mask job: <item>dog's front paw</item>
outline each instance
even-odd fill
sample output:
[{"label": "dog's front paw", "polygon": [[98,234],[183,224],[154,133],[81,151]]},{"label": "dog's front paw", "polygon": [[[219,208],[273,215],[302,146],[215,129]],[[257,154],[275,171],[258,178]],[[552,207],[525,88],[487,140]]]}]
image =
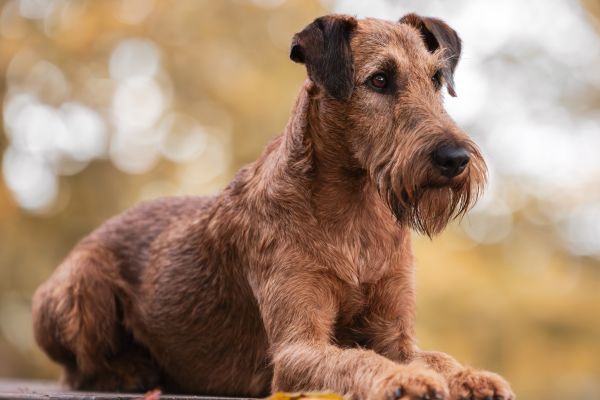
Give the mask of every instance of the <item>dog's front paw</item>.
[{"label": "dog's front paw", "polygon": [[478,370],[469,368],[465,368],[452,376],[449,380],[449,387],[452,400],[514,400],[516,397],[512,391],[508,382],[499,375],[491,372]]},{"label": "dog's front paw", "polygon": [[443,400],[448,399],[449,395],[448,387],[445,379],[439,374],[432,370],[424,368],[406,367],[385,382],[381,390],[376,398],[383,400],[408,400]]}]

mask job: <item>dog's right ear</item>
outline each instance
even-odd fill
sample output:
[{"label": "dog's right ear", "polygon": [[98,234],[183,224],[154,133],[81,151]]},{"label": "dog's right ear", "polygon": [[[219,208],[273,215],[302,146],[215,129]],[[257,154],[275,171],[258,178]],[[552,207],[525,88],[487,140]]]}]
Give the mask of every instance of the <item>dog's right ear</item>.
[{"label": "dog's right ear", "polygon": [[401,18],[399,22],[405,24],[411,25],[419,31],[428,50],[433,52],[442,47],[446,59],[445,66],[442,70],[442,74],[446,83],[447,89],[451,96],[456,97],[454,78],[454,72],[460,58],[462,45],[461,40],[455,30],[443,21],[436,18],[424,17],[411,13]]},{"label": "dog's right ear", "polygon": [[316,84],[324,89],[333,97],[340,100],[347,99],[351,96],[353,88],[353,73],[352,58],[349,41],[351,33],[358,23],[354,17],[338,15],[329,15],[318,18],[293,37],[290,52],[290,59],[296,62],[305,64],[310,78]]}]

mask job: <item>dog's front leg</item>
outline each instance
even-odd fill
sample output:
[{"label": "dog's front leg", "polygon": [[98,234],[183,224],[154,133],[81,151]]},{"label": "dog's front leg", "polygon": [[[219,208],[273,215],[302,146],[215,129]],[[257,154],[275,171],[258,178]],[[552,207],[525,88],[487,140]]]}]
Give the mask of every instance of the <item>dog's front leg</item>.
[{"label": "dog's front leg", "polygon": [[415,365],[400,365],[372,351],[361,349],[343,349],[331,344],[332,329],[337,315],[339,300],[335,282],[324,274],[314,271],[297,272],[297,268],[288,271],[272,272],[254,287],[270,344],[274,371],[272,391],[335,391],[353,399],[387,400],[406,396],[412,399],[447,399],[448,391],[444,378],[430,369]]},{"label": "dog's front leg", "polygon": [[507,381],[497,374],[464,366],[447,354],[440,352],[420,350],[414,343],[413,327],[414,323],[414,292],[407,274],[399,272],[393,276],[383,279],[369,289],[369,305],[365,320],[369,322],[364,329],[370,347],[377,352],[393,360],[411,366],[418,366],[430,368],[439,373],[446,378],[449,386],[451,399],[496,400],[511,400],[515,398]]}]

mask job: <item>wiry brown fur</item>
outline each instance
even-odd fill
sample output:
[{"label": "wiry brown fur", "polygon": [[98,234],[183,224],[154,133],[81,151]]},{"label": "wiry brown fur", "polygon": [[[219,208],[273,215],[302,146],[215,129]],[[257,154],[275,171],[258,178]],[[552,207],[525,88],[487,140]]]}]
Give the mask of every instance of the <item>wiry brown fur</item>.
[{"label": "wiry brown fur", "polygon": [[[294,38],[291,58],[307,65],[310,79],[304,84],[284,133],[273,141],[258,160],[240,171],[232,183],[216,196],[162,199],[140,205],[109,221],[81,241],[34,297],[34,327],[36,338],[51,358],[65,365],[64,381],[76,388],[132,391],[161,386],[169,390],[208,394],[262,396],[273,390],[334,390],[350,398],[382,400],[392,397],[433,398],[514,399],[507,382],[495,374],[464,368],[446,354],[420,351],[414,340],[415,296],[410,228],[433,235],[472,204],[485,181],[485,165],[477,148],[444,111],[440,92],[430,79],[438,68],[447,86],[459,55],[460,39],[444,22],[411,15],[399,23],[339,16],[321,17]],[[447,142],[468,148],[471,159],[465,171],[452,179],[440,175],[432,164],[431,153]],[[393,90],[385,94],[374,92],[365,82],[381,68],[393,68]]]}]

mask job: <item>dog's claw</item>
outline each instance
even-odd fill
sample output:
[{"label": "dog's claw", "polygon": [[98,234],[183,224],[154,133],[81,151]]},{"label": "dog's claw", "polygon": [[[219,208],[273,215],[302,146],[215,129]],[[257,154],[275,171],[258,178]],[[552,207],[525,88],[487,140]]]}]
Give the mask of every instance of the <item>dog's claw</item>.
[{"label": "dog's claw", "polygon": [[493,397],[493,400],[504,400],[504,397],[500,395],[497,395]]}]

